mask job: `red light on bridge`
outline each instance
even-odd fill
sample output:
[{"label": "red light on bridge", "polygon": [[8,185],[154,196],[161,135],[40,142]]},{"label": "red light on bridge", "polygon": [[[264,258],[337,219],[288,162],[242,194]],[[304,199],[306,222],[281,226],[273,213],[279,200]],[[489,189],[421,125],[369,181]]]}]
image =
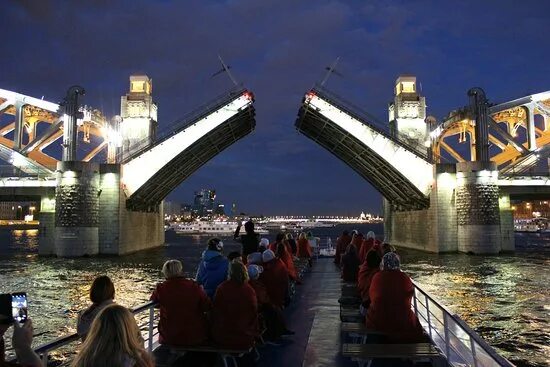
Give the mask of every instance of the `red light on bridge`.
[{"label": "red light on bridge", "polygon": [[310,102],[312,98],[316,96],[316,93],[313,91],[308,92],[305,96],[305,102],[308,103]]},{"label": "red light on bridge", "polygon": [[245,91],[243,94],[243,96],[247,99],[251,101],[254,101],[254,95],[253,93],[249,91]]}]

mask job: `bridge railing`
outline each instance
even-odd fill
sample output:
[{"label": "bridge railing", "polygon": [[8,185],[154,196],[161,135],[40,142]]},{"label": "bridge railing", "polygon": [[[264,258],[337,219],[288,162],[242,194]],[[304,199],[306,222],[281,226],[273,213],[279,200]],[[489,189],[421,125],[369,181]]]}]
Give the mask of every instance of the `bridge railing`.
[{"label": "bridge railing", "polygon": [[232,88],[208,102],[195,108],[177,120],[167,125],[157,132],[156,138],[153,142],[149,137],[135,144],[128,152],[117,154],[117,162],[125,163],[147,150],[170,137],[176,134],[192,124],[205,117],[214,111],[229,103],[233,99],[238,96],[246,90],[245,88],[239,85]]},{"label": "bridge railing", "polygon": [[[81,340],[78,334],[74,333],[69,335],[63,336],[50,342],[38,346],[34,350],[40,357],[44,367],[48,367],[48,362],[53,355],[62,360],[56,362],[56,366],[68,366],[72,363],[72,359],[75,354],[74,350]],[[153,302],[149,302],[136,307],[131,310],[135,317],[143,339],[145,348],[148,352],[152,352],[158,345],[158,329],[159,311],[155,308],[157,304]],[[69,349],[72,344],[73,348]],[[14,361],[15,357],[10,360]]]},{"label": "bridge railing", "polygon": [[382,135],[385,136],[406,149],[414,153],[425,160],[430,161],[428,156],[427,149],[420,150],[417,146],[413,146],[409,142],[392,135],[390,133],[387,129],[386,124],[381,123],[377,118],[350,102],[345,100],[336,94],[321,86],[317,85],[314,88],[314,92],[318,94],[319,96],[328,100],[332,104],[362,123]]},{"label": "bridge railing", "polygon": [[[44,173],[44,170],[38,168],[34,169],[28,169],[28,168],[24,171],[16,166],[10,165],[0,165],[0,178],[53,178],[54,176]],[[55,171],[56,167],[45,167]]]},{"label": "bridge railing", "polygon": [[425,291],[415,282],[414,287],[413,308],[424,329],[428,334],[430,338],[437,346],[445,356],[449,365],[454,366],[468,366],[483,367],[498,366],[513,367],[514,365],[500,355],[489,345],[457,315],[453,313]]}]

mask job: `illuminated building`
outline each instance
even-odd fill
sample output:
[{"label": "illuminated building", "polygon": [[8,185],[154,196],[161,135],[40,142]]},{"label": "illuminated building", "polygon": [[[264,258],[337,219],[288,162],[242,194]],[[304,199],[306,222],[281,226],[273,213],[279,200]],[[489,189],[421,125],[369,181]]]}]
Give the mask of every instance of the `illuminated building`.
[{"label": "illuminated building", "polygon": [[208,215],[213,213],[214,207],[214,201],[216,197],[215,190],[206,189],[202,189],[195,192],[194,204],[193,205],[192,210],[195,215],[202,216]]}]

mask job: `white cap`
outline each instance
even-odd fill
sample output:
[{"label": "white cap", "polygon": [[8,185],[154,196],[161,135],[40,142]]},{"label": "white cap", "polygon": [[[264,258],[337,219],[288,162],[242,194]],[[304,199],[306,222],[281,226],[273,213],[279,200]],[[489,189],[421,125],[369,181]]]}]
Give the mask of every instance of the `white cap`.
[{"label": "white cap", "polygon": [[265,238],[262,238],[260,241],[260,246],[262,246],[266,248],[268,247],[270,243],[269,239]]},{"label": "white cap", "polygon": [[266,263],[275,259],[275,254],[274,252],[270,250],[267,250],[262,253],[262,259],[264,263]]}]

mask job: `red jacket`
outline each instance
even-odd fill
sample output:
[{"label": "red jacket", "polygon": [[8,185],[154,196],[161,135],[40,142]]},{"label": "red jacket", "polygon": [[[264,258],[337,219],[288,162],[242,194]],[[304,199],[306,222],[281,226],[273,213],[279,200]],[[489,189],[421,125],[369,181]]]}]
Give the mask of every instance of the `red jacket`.
[{"label": "red jacket", "polygon": [[271,303],[265,285],[260,281],[256,279],[250,279],[249,281],[249,285],[253,288],[256,294],[257,304],[258,302],[258,307],[259,307],[265,304],[269,304]]},{"label": "red jacket", "polygon": [[337,239],[335,255],[334,263],[339,265],[341,260],[341,255],[343,255],[344,254],[347,247],[351,241],[351,237],[348,235],[342,235]]},{"label": "red jacket", "polygon": [[410,279],[405,273],[398,270],[384,270],[377,273],[373,278],[369,289],[370,305],[367,312],[366,319],[366,324],[368,328],[387,333],[390,342],[405,343],[424,342],[423,330],[416,316],[411,308],[411,301],[413,296],[414,288]]},{"label": "red jacket", "polygon": [[260,276],[259,280],[266,286],[267,292],[272,304],[282,308],[284,305],[288,290],[288,272],[283,262],[279,259],[275,259],[267,263],[264,263],[264,270]]},{"label": "red jacket", "polygon": [[212,326],[212,336],[215,342],[220,346],[224,348],[239,349],[248,349],[254,345],[255,338],[259,336],[258,313],[258,305],[254,289],[246,282],[242,285],[232,280],[225,280],[217,289],[214,298],[214,303],[211,316]]},{"label": "red jacket", "polygon": [[359,253],[359,258],[361,262],[361,263],[365,262],[368,251],[372,249],[378,250],[379,247],[381,243],[378,240],[370,238],[368,239],[363,240]]},{"label": "red jacket", "polygon": [[370,303],[369,293],[369,289],[373,278],[375,274],[377,274],[380,269],[377,267],[373,268],[369,268],[366,262],[363,262],[360,267],[358,275],[358,289],[361,296],[362,301],[366,303]]},{"label": "red jacket", "polygon": [[297,257],[302,258],[311,258],[312,254],[312,250],[308,240],[305,238],[301,238],[303,239],[298,239],[297,246]]},{"label": "red jacket", "polygon": [[280,260],[284,263],[286,268],[288,272],[289,277],[294,280],[297,280],[298,278],[297,272],[294,263],[293,258],[291,254],[285,246],[285,250],[280,258]]},{"label": "red jacket", "polygon": [[203,344],[207,342],[208,338],[208,326],[205,313],[211,309],[211,303],[202,287],[198,285],[195,281],[181,277],[168,279],[162,283],[158,284],[151,297],[151,300],[160,303],[159,342],[162,344],[185,346],[190,346]]}]

